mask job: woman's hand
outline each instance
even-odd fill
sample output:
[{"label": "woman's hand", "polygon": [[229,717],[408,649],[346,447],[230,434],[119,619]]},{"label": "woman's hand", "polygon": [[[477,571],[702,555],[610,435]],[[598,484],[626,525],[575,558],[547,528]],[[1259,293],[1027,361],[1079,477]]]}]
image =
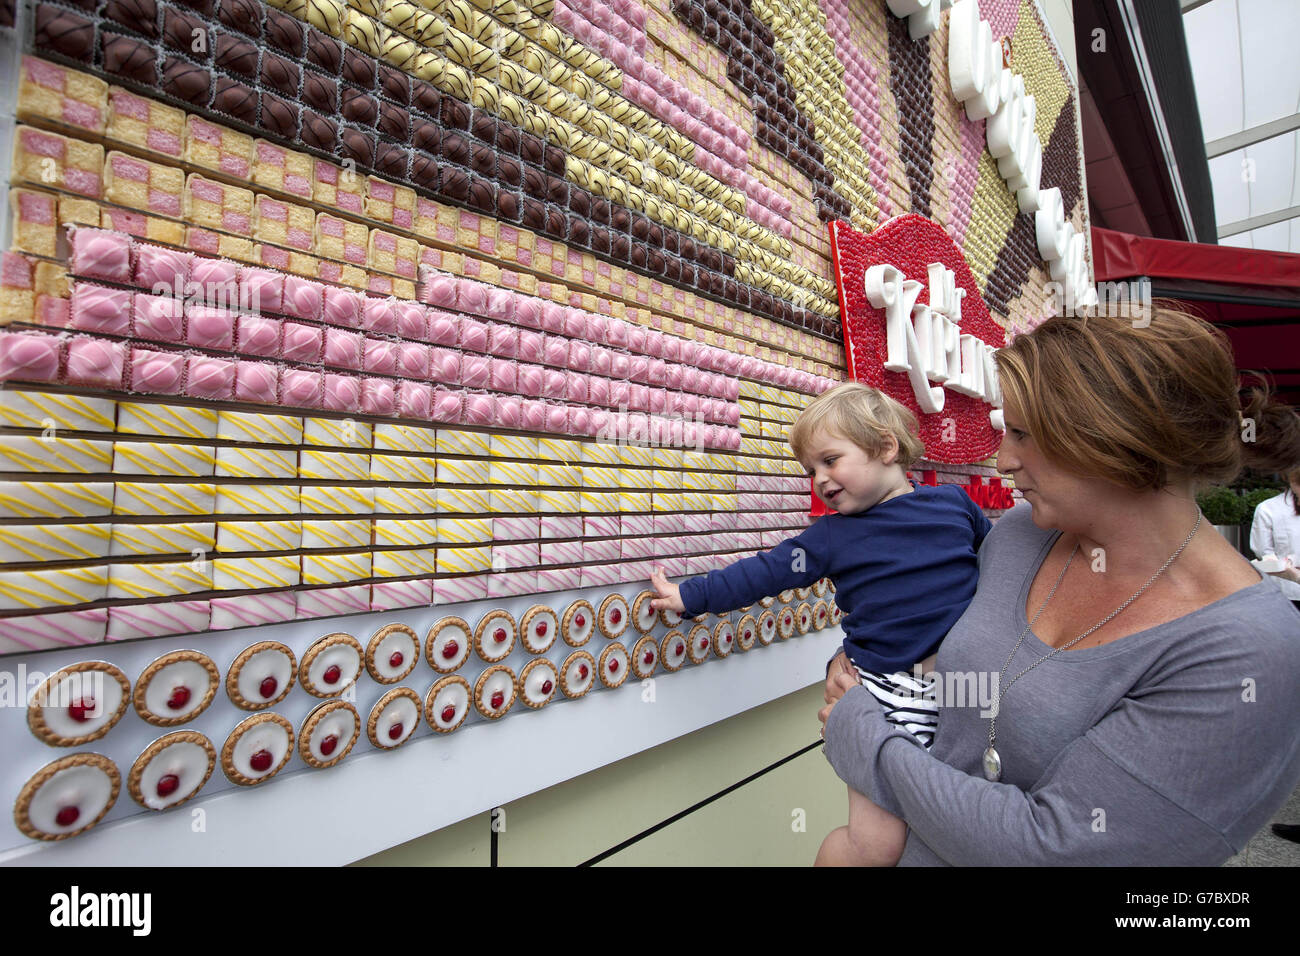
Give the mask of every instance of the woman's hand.
[{"label": "woman's hand", "polygon": [[827,706],[820,710],[818,716],[823,725],[822,731],[824,736],[825,725],[835,704],[841,699],[848,690],[860,684],[856,676],[841,672],[833,675],[828,681],[826,696]]},{"label": "woman's hand", "polygon": [[652,608],[657,611],[667,609],[683,614],[685,610],[678,586],[669,582],[661,568],[656,568],[651,572],[650,585],[656,596],[650,602]]}]

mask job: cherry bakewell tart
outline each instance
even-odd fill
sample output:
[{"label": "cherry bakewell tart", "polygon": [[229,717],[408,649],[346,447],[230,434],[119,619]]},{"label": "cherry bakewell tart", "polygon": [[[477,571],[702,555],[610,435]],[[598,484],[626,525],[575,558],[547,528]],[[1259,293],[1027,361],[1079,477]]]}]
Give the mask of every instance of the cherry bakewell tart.
[{"label": "cherry bakewell tart", "polygon": [[711,647],[711,631],[706,625],[700,624],[691,629],[687,644],[688,655],[693,663],[702,663],[709,655]]},{"label": "cherry bakewell tart", "polygon": [[116,765],[107,757],[93,753],[77,753],[64,756],[46,765],[24,784],[15,802],[14,819],[17,826],[29,838],[51,841],[60,840],[80,834],[97,824],[114,804],[120,791],[121,777]]},{"label": "cherry bakewell tart", "polygon": [[418,728],[422,710],[422,701],[415,691],[405,686],[387,691],[373,706],[367,722],[367,737],[372,745],[380,749],[395,749],[407,741]]},{"label": "cherry bakewell tart", "polygon": [[334,766],[346,757],[360,737],[360,721],[358,713],[349,702],[341,700],[331,700],[320,704],[312,710],[304,722],[298,736],[298,751],[304,762],[318,770]]},{"label": "cherry bakewell tart", "polygon": [[597,618],[597,623],[601,632],[607,639],[614,640],[618,638],[627,630],[631,617],[631,611],[625,598],[618,594],[610,594],[602,601]]},{"label": "cherry bakewell tart", "polygon": [[394,684],[408,676],[417,665],[420,653],[420,641],[414,630],[405,624],[395,623],[380,628],[372,637],[367,647],[365,661],[367,672],[379,684]]},{"label": "cherry bakewell tart", "polygon": [[567,644],[574,647],[581,647],[589,641],[595,629],[596,613],[592,605],[586,600],[577,600],[570,605],[562,620],[562,637]]},{"label": "cherry bakewell tart", "polygon": [[688,638],[679,631],[673,630],[663,637],[660,647],[660,658],[663,668],[667,671],[672,672],[680,669],[688,658],[687,649],[687,642]]},{"label": "cherry bakewell tart", "polygon": [[155,740],[135,760],[127,778],[128,792],[139,805],[157,811],[172,809],[186,802],[198,793],[207,782],[215,766],[216,755],[214,747],[205,735],[194,731],[175,731]]},{"label": "cherry bakewell tart", "polygon": [[252,711],[263,710],[280,702],[292,691],[298,662],[290,648],[277,641],[260,641],[245,648],[235,659],[228,670],[225,683],[228,697],[239,708]]},{"label": "cherry bakewell tart", "polygon": [[325,636],[313,644],[303,655],[299,665],[299,680],[304,689],[315,697],[328,698],[340,695],[353,685],[362,671],[364,652],[359,642],[349,634],[340,632]]},{"label": "cherry bakewell tart", "polygon": [[124,673],[113,664],[101,661],[86,661],[61,668],[44,681],[33,696],[27,711],[28,726],[37,738],[53,746],[78,746],[103,737],[113,728],[126,711],[130,697],[130,684]]},{"label": "cherry bakewell tart", "polygon": [[534,606],[524,613],[520,622],[521,639],[525,647],[531,654],[544,654],[554,643],[560,631],[559,620],[554,610],[547,606],[539,604]]},{"label": "cherry bakewell tart", "polygon": [[536,658],[524,666],[518,677],[516,690],[522,703],[533,709],[539,709],[551,700],[559,686],[559,675],[554,664],[547,658]]},{"label": "cherry bakewell tart", "polygon": [[630,665],[627,651],[624,645],[618,642],[613,642],[605,647],[600,654],[598,671],[601,681],[605,686],[612,689],[621,686],[627,678],[630,669]]},{"label": "cherry bakewell tart", "polygon": [[516,636],[516,627],[514,619],[508,612],[499,609],[488,612],[479,623],[475,632],[475,650],[485,662],[494,663],[504,660],[513,649]]},{"label": "cherry bakewell tart", "polygon": [[589,652],[578,650],[569,654],[560,668],[560,687],[565,696],[572,699],[581,697],[589,691],[596,678],[596,661]]},{"label": "cherry bakewell tart", "polygon": [[635,644],[630,654],[632,669],[637,677],[643,679],[651,677],[654,673],[658,664],[660,653],[658,644],[652,636],[644,635]]},{"label": "cherry bakewell tart", "polygon": [[426,638],[425,651],[426,660],[435,671],[445,674],[455,671],[466,661],[470,652],[473,639],[468,623],[459,617],[450,616],[442,619],[431,627]]},{"label": "cherry bakewell tart", "polygon": [[498,664],[490,667],[479,676],[475,686],[473,699],[476,710],[487,719],[498,719],[511,709],[516,699],[515,676],[512,670],[507,666]]},{"label": "cherry bakewell tart", "polygon": [[433,685],[426,696],[425,707],[425,719],[437,733],[449,733],[457,729],[463,722],[469,712],[471,691],[467,680],[459,675],[451,675],[441,679]]},{"label": "cherry bakewell tart", "polygon": [[156,726],[168,727],[188,722],[206,710],[214,698],[220,683],[218,670],[208,655],[192,650],[179,650],[162,655],[145,668],[136,682],[133,699],[136,711],[145,721]]},{"label": "cherry bakewell tart", "polygon": [[637,595],[632,604],[632,622],[637,631],[643,634],[651,633],[659,620],[659,615],[650,604],[655,596],[652,591],[646,590]]},{"label": "cherry bakewell tart", "polygon": [[271,712],[263,712],[249,716],[233,729],[227,738],[221,752],[222,770],[231,782],[244,786],[257,785],[275,776],[291,758],[294,744],[294,731],[291,723],[281,715]]}]

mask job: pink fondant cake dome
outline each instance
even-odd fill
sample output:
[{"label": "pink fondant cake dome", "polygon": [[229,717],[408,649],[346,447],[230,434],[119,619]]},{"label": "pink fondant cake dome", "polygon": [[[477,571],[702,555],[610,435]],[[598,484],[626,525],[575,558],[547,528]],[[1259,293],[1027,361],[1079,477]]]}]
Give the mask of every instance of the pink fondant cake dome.
[{"label": "pink fondant cake dome", "polygon": [[77,276],[102,279],[129,285],[132,278],[132,241],[130,235],[95,229],[77,228],[72,231],[71,270]]}]

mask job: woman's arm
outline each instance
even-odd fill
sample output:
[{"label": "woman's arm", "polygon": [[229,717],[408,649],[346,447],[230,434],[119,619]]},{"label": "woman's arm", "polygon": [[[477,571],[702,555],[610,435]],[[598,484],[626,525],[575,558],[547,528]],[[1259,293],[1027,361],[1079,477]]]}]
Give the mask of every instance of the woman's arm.
[{"label": "woman's arm", "polygon": [[1286,799],[1300,777],[1300,707],[1293,689],[1299,677],[1295,654],[1278,653],[1271,662],[1235,655],[1186,668],[1122,700],[1108,715],[1056,755],[1041,778],[1027,790],[963,773],[928,754],[911,736],[886,724],[879,704],[863,688],[850,686],[825,719],[826,756],[842,779],[883,808],[903,818],[918,838],[943,860],[955,865],[1217,865],[1240,848]]}]

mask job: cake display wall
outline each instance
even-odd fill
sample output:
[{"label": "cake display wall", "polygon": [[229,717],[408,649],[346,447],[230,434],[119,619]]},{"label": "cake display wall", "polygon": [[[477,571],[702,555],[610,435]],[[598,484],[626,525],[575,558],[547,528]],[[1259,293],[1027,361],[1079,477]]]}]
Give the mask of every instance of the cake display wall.
[{"label": "cake display wall", "polygon": [[[9,169],[9,240],[0,269],[0,649],[11,705],[0,710],[0,782],[15,811],[0,852],[83,845],[86,860],[120,821],[147,844],[168,810],[280,787],[277,811],[291,815],[307,776],[386,761],[418,776],[476,734],[452,799],[408,838],[809,684],[840,638],[833,590],[824,582],[718,617],[682,622],[653,614],[644,587],[654,566],[680,580],[774,545],[814,520],[807,477],[783,439],[802,406],[845,377],[872,380],[916,408],[905,374],[845,356],[879,317],[844,285],[851,241],[896,217],[895,232],[946,237],[985,344],[1042,320],[1087,267],[1077,93],[1034,2],[933,3],[602,0],[29,0],[10,31],[16,116]],[[631,700],[656,681],[721,698],[571,766],[503,783],[469,771],[507,759],[521,726],[561,709],[551,742],[601,721],[594,699]],[[1005,146],[974,105],[985,89],[956,89],[960,39],[984,25],[1006,48],[1003,102],[1019,77],[1015,143]],[[988,434],[913,466],[918,482],[959,482],[995,514],[1010,502],[988,462]],[[376,824],[370,851],[405,838]],[[1027,201],[1016,174],[1056,202]],[[1012,168],[1039,144],[1034,174]],[[365,795],[356,775],[336,792]],[[729,689],[745,673],[750,696]]]}]

